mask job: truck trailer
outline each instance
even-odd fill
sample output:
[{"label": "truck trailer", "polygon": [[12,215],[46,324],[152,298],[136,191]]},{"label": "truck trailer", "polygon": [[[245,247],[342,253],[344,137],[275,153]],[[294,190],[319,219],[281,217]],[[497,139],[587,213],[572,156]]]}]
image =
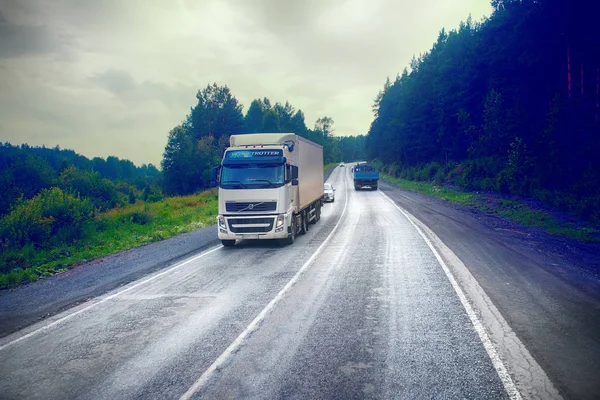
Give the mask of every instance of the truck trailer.
[{"label": "truck trailer", "polygon": [[323,150],[321,146],[293,133],[259,133],[234,135],[230,136],[230,146],[225,151],[221,164],[212,171],[213,185],[218,186],[218,236],[224,246],[234,246],[237,239],[279,239],[289,244],[293,243],[297,235],[307,233],[310,224],[316,223],[320,218],[324,195]]}]

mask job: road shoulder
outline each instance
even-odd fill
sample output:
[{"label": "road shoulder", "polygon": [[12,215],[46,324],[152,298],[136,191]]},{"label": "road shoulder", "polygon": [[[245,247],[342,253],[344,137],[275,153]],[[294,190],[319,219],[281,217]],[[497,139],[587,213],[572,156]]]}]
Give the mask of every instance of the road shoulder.
[{"label": "road shoulder", "polygon": [[[588,254],[578,255],[576,249],[561,247],[554,237],[548,237],[546,242],[542,234],[533,235],[526,229],[505,221],[490,221],[483,213],[414,192],[408,192],[382,181],[380,189],[430,229],[465,265],[506,321],[550,378],[563,396],[575,398],[593,398],[594,394],[600,392],[600,384],[595,377],[600,369],[600,339],[597,334],[600,329],[600,316],[596,311],[600,306],[600,279],[593,273],[594,265],[582,265]],[[590,245],[591,255],[597,250]]]},{"label": "road shoulder", "polygon": [[85,301],[141,278],[149,274],[169,266],[186,257],[218,244],[216,226],[210,226],[164,240],[128,250],[72,267],[67,271],[36,282],[0,292],[0,338],[27,326],[77,305]]}]

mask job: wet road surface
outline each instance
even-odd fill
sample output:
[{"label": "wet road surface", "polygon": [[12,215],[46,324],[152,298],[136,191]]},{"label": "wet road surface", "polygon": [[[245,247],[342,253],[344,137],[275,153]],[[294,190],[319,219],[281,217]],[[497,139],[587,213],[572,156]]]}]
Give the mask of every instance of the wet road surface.
[{"label": "wet road surface", "polygon": [[336,188],[336,202],[325,206],[321,220],[291,246],[259,241],[241,241],[233,248],[215,247],[2,339],[0,343],[2,398],[68,398],[99,399],[132,398],[391,398],[474,398],[497,399],[527,397],[529,382],[513,381],[511,367],[502,362],[503,346],[486,336],[486,322],[452,279],[431,244],[413,222],[379,191],[354,191],[349,168],[336,168],[329,180]]}]

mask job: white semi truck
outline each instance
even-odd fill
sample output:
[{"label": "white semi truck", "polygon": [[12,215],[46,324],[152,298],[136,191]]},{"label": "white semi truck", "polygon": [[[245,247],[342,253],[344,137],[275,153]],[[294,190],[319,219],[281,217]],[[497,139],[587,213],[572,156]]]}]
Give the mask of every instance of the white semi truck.
[{"label": "white semi truck", "polygon": [[225,151],[221,165],[215,168],[212,175],[213,185],[218,185],[218,236],[224,246],[234,246],[237,239],[281,239],[292,245],[297,235],[307,233],[310,223],[316,223],[320,218],[324,194],[323,147],[293,133],[259,133],[255,134],[231,135],[230,146]]}]

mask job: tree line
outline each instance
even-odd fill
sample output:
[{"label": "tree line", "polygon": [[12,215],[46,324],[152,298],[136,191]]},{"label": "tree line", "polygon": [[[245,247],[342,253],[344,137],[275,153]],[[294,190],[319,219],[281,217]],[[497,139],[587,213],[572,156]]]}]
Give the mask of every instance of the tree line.
[{"label": "tree line", "polygon": [[386,171],[403,178],[449,182],[470,189],[492,190],[535,198],[600,222],[600,126],[599,121],[600,37],[593,34],[594,16],[576,3],[556,0],[493,0],[493,15],[479,23],[470,18],[457,29],[447,32],[442,29],[431,49],[413,60],[393,82],[388,79],[373,104],[374,118],[367,136],[369,156],[383,164]]},{"label": "tree line", "polygon": [[188,194],[209,186],[211,168],[219,164],[225,148],[229,143],[229,136],[233,134],[292,132],[324,146],[324,164],[342,161],[351,161],[366,158],[366,136],[340,137],[334,135],[335,130],[333,118],[321,117],[316,120],[312,130],[307,127],[304,114],[300,109],[296,110],[289,102],[273,104],[268,98],[256,99],[252,101],[244,116],[242,104],[234,97],[228,87],[212,83],[197,92],[197,102],[183,122],[170,131],[161,164],[164,177],[164,189],[167,194]]},{"label": "tree line", "polygon": [[74,196],[87,198],[98,210],[107,210],[121,203],[132,203],[139,199],[146,199],[150,196],[161,197],[161,173],[152,163],[136,167],[132,161],[112,156],[105,158],[96,157],[89,159],[70,150],[66,149],[30,146],[26,144],[17,146],[9,143],[0,143],[0,216],[5,215],[19,203],[33,198],[45,189],[57,188]]}]

